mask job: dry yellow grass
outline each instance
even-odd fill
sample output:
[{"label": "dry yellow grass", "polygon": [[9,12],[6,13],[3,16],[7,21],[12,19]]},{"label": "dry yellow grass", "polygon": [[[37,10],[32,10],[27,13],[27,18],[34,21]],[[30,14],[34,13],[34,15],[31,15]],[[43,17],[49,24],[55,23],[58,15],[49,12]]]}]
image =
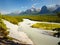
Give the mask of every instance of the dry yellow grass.
[{"label": "dry yellow grass", "polygon": [[33,24],[32,27],[35,28],[39,28],[49,30],[51,30],[55,28],[60,28],[60,24],[53,24],[41,23],[35,23],[37,24]]}]

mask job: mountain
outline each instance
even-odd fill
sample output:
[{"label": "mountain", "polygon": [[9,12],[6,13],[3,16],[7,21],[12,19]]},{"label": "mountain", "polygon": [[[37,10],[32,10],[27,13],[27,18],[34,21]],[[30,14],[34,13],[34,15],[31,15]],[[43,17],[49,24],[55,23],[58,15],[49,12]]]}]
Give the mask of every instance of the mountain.
[{"label": "mountain", "polygon": [[20,11],[16,11],[12,12],[6,15],[19,15]]},{"label": "mountain", "polygon": [[60,12],[60,7],[57,8],[57,9],[53,11],[53,13]]},{"label": "mountain", "polygon": [[33,14],[31,15],[39,14],[53,14],[57,12],[60,12],[60,5],[52,5],[50,6],[43,6],[41,9],[33,7],[29,9],[28,9],[25,11],[20,12],[18,11],[13,12],[8,15],[26,15],[24,14],[29,15]]},{"label": "mountain", "polygon": [[47,6],[48,10],[52,12],[53,13],[60,12],[60,5],[49,5],[51,6]]},{"label": "mountain", "polygon": [[42,14],[46,14],[50,13],[50,12],[46,6],[44,6],[40,9],[42,10],[38,13]]},{"label": "mountain", "polygon": [[60,8],[60,5],[48,5],[47,7],[49,11],[53,11],[57,9],[59,6]]},{"label": "mountain", "polygon": [[49,7],[45,6],[42,7],[40,12],[38,13],[41,14],[53,14],[57,12],[60,12],[60,5],[56,5],[52,6],[47,6]]},{"label": "mountain", "polygon": [[24,14],[36,14],[41,11],[39,10],[41,9],[37,9],[32,7],[31,9],[27,9],[26,11],[20,13],[19,15]]}]

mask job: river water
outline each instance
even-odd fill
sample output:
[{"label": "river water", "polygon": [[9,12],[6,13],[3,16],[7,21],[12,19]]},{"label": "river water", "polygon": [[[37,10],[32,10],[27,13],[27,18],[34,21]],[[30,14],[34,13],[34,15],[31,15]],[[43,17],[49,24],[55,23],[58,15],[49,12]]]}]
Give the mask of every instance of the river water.
[{"label": "river water", "polygon": [[[60,38],[58,38],[48,35],[48,33],[45,32],[52,32],[52,31],[48,31],[47,30],[46,31],[41,29],[38,29],[38,28],[33,28],[30,26],[33,25],[34,23],[37,23],[37,21],[32,21],[28,19],[23,19],[23,22],[19,22],[19,24],[18,25],[15,25],[5,20],[4,20],[4,22],[8,28],[9,28],[10,34],[9,34],[11,37],[18,39],[18,40],[21,40],[22,42],[29,43],[29,44],[33,44],[34,43],[34,45],[58,45],[57,43],[60,41]],[[38,22],[38,23],[49,23],[49,22]],[[53,24],[59,24],[59,23],[53,23]],[[43,33],[45,33],[43,34]],[[29,39],[27,40],[27,39]],[[32,43],[32,42],[34,42]],[[26,36],[27,35],[27,36]],[[29,41],[28,41],[29,40]],[[32,40],[32,41],[31,41]]]},{"label": "river water", "polygon": [[[58,38],[51,36],[43,34],[41,34],[45,32],[45,31],[41,29],[33,28],[32,29],[31,25],[38,22],[34,21],[32,21],[28,19],[24,19],[23,22],[20,22],[18,28],[19,26],[18,30],[21,31],[25,32],[28,36],[33,42],[35,45],[59,45],[57,44],[60,40],[60,38]],[[40,23],[42,23],[41,21]],[[45,23],[47,23],[46,21]],[[43,23],[44,23],[44,22],[43,21]],[[57,24],[57,23],[56,22],[56,24]]]}]

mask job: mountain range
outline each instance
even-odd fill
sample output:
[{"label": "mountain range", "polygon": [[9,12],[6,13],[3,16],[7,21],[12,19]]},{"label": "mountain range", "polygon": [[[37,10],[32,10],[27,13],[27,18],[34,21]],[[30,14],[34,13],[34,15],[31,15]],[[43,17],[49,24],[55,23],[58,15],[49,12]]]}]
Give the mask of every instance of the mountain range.
[{"label": "mountain range", "polygon": [[40,9],[36,9],[38,8],[33,7],[30,9],[25,10],[27,11],[23,11],[19,13],[14,12],[9,14],[10,15],[18,15],[31,14],[35,14],[33,15],[38,14],[53,14],[57,12],[60,12],[60,5],[56,5],[52,6],[48,7],[50,6],[42,6],[42,8]]}]

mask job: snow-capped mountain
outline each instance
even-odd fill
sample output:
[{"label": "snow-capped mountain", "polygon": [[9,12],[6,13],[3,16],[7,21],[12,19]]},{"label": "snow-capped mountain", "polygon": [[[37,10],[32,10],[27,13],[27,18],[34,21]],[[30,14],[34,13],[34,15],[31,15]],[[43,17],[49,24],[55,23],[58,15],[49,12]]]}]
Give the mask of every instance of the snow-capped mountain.
[{"label": "snow-capped mountain", "polygon": [[31,14],[35,14],[33,15],[38,14],[54,14],[56,12],[60,12],[60,5],[54,5],[52,6],[42,6],[41,10],[40,8],[31,7],[33,8],[28,9],[25,11],[20,12],[18,11],[13,12],[8,15],[18,15]]},{"label": "snow-capped mountain", "polygon": [[48,10],[53,11],[57,9],[59,6],[60,8],[60,5],[51,5],[47,6]]},{"label": "snow-capped mountain", "polygon": [[26,11],[19,13],[22,14],[36,14],[41,11],[39,10],[41,9],[39,9],[32,7],[31,9],[27,9]]},{"label": "snow-capped mountain", "polygon": [[60,12],[60,6],[58,6],[56,10],[52,11],[55,12],[53,13]]},{"label": "snow-capped mountain", "polygon": [[56,12],[60,12],[60,5],[55,5],[51,6],[43,6],[41,9],[40,14],[51,14]]}]

